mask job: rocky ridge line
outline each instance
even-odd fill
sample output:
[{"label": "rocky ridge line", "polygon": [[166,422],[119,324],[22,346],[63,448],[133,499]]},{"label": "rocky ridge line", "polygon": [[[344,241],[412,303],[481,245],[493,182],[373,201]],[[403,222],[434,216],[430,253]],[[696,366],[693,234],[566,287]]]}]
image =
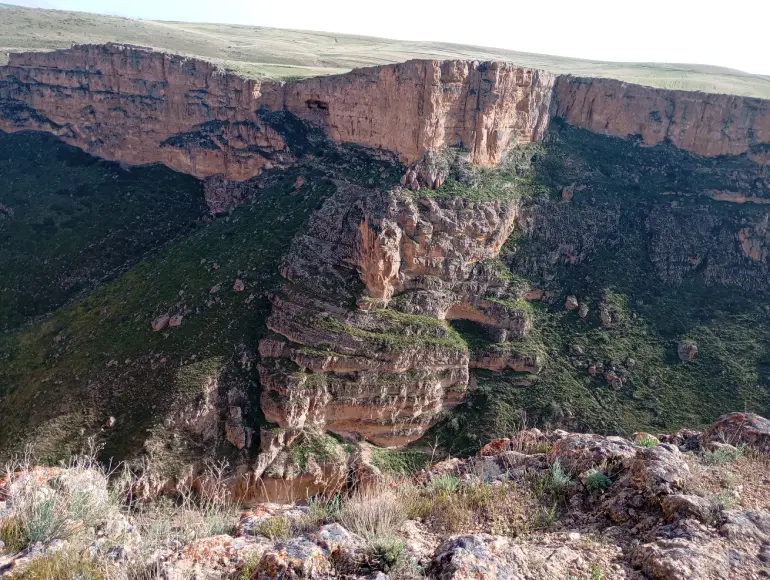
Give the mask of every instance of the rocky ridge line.
[{"label": "rocky ridge line", "polygon": [[770,163],[770,102],[761,99],[651,88],[608,79],[581,79],[497,62],[420,60],[355,70],[346,74],[287,82],[250,80],[220,69],[210,63],[131,45],[83,45],[51,52],[10,54],[9,65],[0,68],[0,130],[45,130],[95,155],[131,164],[159,162],[199,177],[221,175],[230,180],[246,180],[268,167],[290,165],[297,153],[263,113],[285,111],[324,130],[332,140],[395,152],[405,164],[418,163],[426,153],[450,147],[467,148],[472,164],[497,165],[510,145],[541,140],[554,114],[579,127],[623,138],[638,136],[650,146],[667,138],[678,147],[705,156],[747,154],[761,163]]}]

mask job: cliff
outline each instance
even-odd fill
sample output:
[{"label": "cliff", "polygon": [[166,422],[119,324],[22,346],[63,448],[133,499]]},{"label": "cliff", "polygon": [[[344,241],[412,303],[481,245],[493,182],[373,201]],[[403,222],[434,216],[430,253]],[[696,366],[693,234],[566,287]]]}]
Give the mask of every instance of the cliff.
[{"label": "cliff", "polygon": [[348,74],[286,83],[248,80],[221,70],[211,63],[131,46],[109,44],[78,46],[68,50],[11,55],[8,66],[0,67],[0,130],[11,131],[28,129],[49,131],[97,156],[130,164],[160,163],[201,178],[219,174],[231,180],[244,180],[271,166],[285,166],[294,160],[288,144],[262,119],[261,110],[286,110],[324,130],[334,140],[397,152],[405,163],[415,162],[427,151],[456,145],[470,149],[474,163],[497,164],[509,143],[539,140],[546,128],[553,81],[553,75],[502,63],[418,61],[359,70]]},{"label": "cliff", "polygon": [[[445,200],[437,202],[398,188],[386,193],[348,186],[340,189],[313,217],[306,234],[298,236],[286,257],[282,273],[286,281],[280,291],[272,296],[272,311],[266,325],[277,334],[260,342],[261,407],[268,420],[288,429],[319,428],[343,434],[358,434],[380,445],[397,446],[416,440],[444,411],[460,403],[468,387],[470,359],[468,344],[446,323],[446,319],[472,319],[486,325],[502,342],[524,338],[531,324],[523,310],[496,300],[508,296],[508,282],[484,261],[495,257],[515,226],[518,213],[518,202],[472,202]],[[399,298],[390,300],[396,290]],[[485,366],[480,359],[474,366]]]},{"label": "cliff", "polygon": [[245,180],[272,166],[285,166],[294,162],[292,149],[264,117],[263,111],[287,111],[325,131],[332,140],[395,152],[405,164],[418,163],[427,152],[456,146],[468,151],[471,163],[497,166],[510,145],[541,140],[554,114],[591,131],[622,137],[641,135],[644,144],[653,145],[667,139],[682,149],[707,156],[748,154],[761,163],[770,162],[770,105],[764,99],[657,89],[606,79],[580,79],[498,62],[452,61],[416,61],[355,70],[346,74],[287,82],[249,80],[220,69],[210,63],[133,46],[110,44],[77,46],[55,52],[11,54],[8,66],[0,67],[0,129],[7,131],[30,129],[48,131],[94,155],[131,164],[160,163],[198,177],[221,175],[230,180]]},{"label": "cliff", "polygon": [[644,145],[655,145],[665,140],[684,150],[703,156],[737,155],[746,154],[759,163],[770,164],[770,101],[756,98],[675,90],[656,89],[609,79],[588,79],[563,76],[556,81],[555,92],[557,103],[555,114],[575,126],[599,133],[619,137],[640,136]]},{"label": "cliff", "polygon": [[[770,268],[766,102],[754,99],[662,91],[610,81],[584,81],[498,63],[415,61],[288,83],[246,80],[203,62],[127,46],[105,45],[14,57],[0,72],[0,128],[8,131],[43,130],[100,157],[132,164],[160,163],[207,180],[143,191],[142,183],[174,173],[161,166],[139,171],[93,164],[94,158],[37,135],[9,135],[0,166],[9,186],[2,193],[1,224],[18,227],[17,263],[6,284],[21,305],[57,286],[84,290],[69,308],[28,310],[42,318],[0,339],[0,356],[12,370],[0,379],[3,445],[45,431],[51,456],[90,432],[107,441],[106,454],[122,458],[143,451],[163,471],[154,488],[185,480],[205,458],[228,456],[241,496],[317,493],[328,479],[346,478],[350,447],[363,439],[385,447],[400,447],[429,433],[454,453],[467,452],[485,438],[527,422],[618,433],[701,424],[732,408],[766,409],[767,291]],[[56,262],[56,278],[31,259],[30,241],[71,252]],[[113,266],[75,285],[84,259]],[[148,243],[133,252],[116,224]],[[233,214],[220,220],[200,220],[204,196],[212,212]],[[21,270],[31,270],[41,283],[24,285]],[[141,211],[124,214],[123,192]],[[37,165],[18,163],[31,149]],[[96,224],[92,237],[78,238],[83,228]]]}]

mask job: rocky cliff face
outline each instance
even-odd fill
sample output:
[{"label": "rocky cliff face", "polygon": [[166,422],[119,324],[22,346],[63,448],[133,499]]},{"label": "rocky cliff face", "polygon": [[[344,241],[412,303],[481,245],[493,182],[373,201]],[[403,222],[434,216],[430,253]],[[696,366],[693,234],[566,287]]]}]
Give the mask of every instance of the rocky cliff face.
[{"label": "rocky cliff face", "polygon": [[[16,55],[0,71],[0,129],[47,131],[101,157],[136,164],[159,162],[207,180],[203,191],[212,213],[223,213],[255,197],[271,204],[247,208],[201,245],[220,254],[215,263],[190,248],[185,258],[207,270],[194,295],[187,287],[192,269],[179,268],[179,256],[161,270],[181,277],[158,285],[171,290],[172,298],[136,299],[156,311],[135,334],[137,344],[151,344],[143,333],[177,332],[179,344],[207,343],[160,360],[183,360],[188,368],[216,340],[203,316],[231,298],[226,324],[259,327],[260,334],[238,333],[245,374],[259,339],[259,384],[232,391],[206,371],[196,405],[171,408],[167,429],[156,436],[158,455],[180,457],[172,442],[187,431],[211,448],[220,444],[237,456],[239,496],[292,489],[323,490],[326,480],[347,478],[346,454],[337,440],[329,465],[305,457],[303,448],[323,447],[323,430],[393,448],[418,439],[475,386],[497,405],[501,420],[473,421],[455,439],[491,424],[510,426],[512,412],[532,412],[533,419],[619,433],[632,425],[690,424],[745,403],[764,405],[762,348],[726,350],[721,345],[759,344],[767,334],[758,322],[745,339],[743,317],[756,312],[738,300],[720,303],[731,318],[717,319],[699,310],[698,285],[738,287],[761,299],[770,273],[770,251],[767,102],[754,99],[655,90],[608,81],[584,81],[496,63],[415,61],[290,83],[250,81],[218,70],[210,64],[133,47],[106,44],[44,54]],[[673,366],[665,349],[694,336],[702,343],[687,364]],[[104,361],[109,369],[137,358],[128,346]],[[279,289],[260,305],[285,249]],[[249,443],[259,427],[261,455],[255,461]],[[373,165],[372,148],[390,151]],[[128,310],[116,325],[141,318]],[[304,212],[313,219],[289,227]],[[333,141],[362,145],[365,149],[329,144]],[[542,298],[543,306],[533,309],[527,300]],[[241,182],[269,168],[283,169]],[[143,384],[125,373],[120,382]],[[163,328],[173,313],[180,324]],[[720,376],[739,377],[726,387]],[[270,261],[259,261],[271,243]],[[706,341],[726,327],[723,339]],[[157,314],[165,324],[152,331]],[[229,277],[216,274],[224,263]]]},{"label": "rocky cliff face", "polygon": [[624,138],[639,135],[645,144],[654,145],[666,139],[681,148],[703,156],[748,154],[758,162],[770,163],[770,105],[762,99],[655,89],[608,79],[579,79],[497,62],[443,61],[416,61],[357,70],[350,73],[286,83],[250,80],[228,73],[205,61],[160,53],[139,47],[111,44],[77,46],[69,50],[11,55],[8,67],[0,67],[0,128],[7,131],[29,129],[49,131],[95,155],[132,164],[159,162],[202,178],[218,174],[232,180],[245,180],[272,166],[284,166],[295,161],[291,147],[264,118],[262,111],[286,111],[324,130],[332,140],[396,152],[405,164],[417,163],[428,152],[456,146],[467,150],[472,164],[497,166],[510,145],[541,140],[553,114],[580,128]]},{"label": "rocky cliff face", "polygon": [[550,73],[497,62],[484,63],[464,61],[416,61],[357,70],[344,75],[314,78],[285,85],[283,93],[283,104],[286,109],[324,129],[333,140],[398,152],[405,163],[417,162],[427,151],[442,149],[449,146],[468,149],[472,163],[483,165],[497,165],[510,145],[540,140],[547,126],[554,76]]},{"label": "rocky cliff face", "polygon": [[624,138],[639,136],[645,145],[654,145],[666,140],[680,148],[702,156],[736,155],[747,154],[754,160],[764,164],[770,163],[770,102],[763,99],[685,91],[656,89],[609,79],[590,79],[562,76],[556,81],[555,92],[557,103],[555,113],[571,124],[595,132]]},{"label": "rocky cliff face", "polygon": [[294,158],[286,142],[262,119],[261,110],[286,110],[324,130],[334,140],[397,152],[407,164],[417,161],[427,151],[452,146],[468,148],[475,164],[497,164],[509,144],[541,139],[547,124],[554,77],[547,73],[500,63],[418,61],[359,70],[348,74],[287,83],[251,81],[221,70],[209,62],[161,53],[139,47],[111,44],[94,46],[87,45],[46,53],[13,54],[7,67],[0,67],[0,129],[11,131],[28,129],[49,131],[95,155],[132,164],[160,162],[172,168],[201,177],[220,175],[232,180],[245,180],[266,168],[290,164]]},{"label": "rocky cliff face", "polygon": [[[321,428],[342,434],[355,434],[382,445],[401,445],[420,437],[442,411],[460,403],[468,387],[469,347],[445,320],[464,317],[484,324],[501,342],[523,339],[531,324],[524,310],[506,299],[512,291],[491,262],[517,223],[518,202],[469,202],[461,200],[432,200],[398,188],[384,193],[350,186],[341,188],[313,218],[308,233],[297,238],[285,260],[283,289],[272,297],[273,311],[266,324],[276,335],[260,342],[262,396],[261,405],[268,420],[288,429]],[[474,366],[485,366],[480,358]]]},{"label": "rocky cliff face", "polygon": [[85,46],[45,53],[14,54],[0,73],[0,128],[7,131],[30,129],[48,131],[94,155],[131,164],[163,163],[174,169],[201,177],[220,173],[238,181],[253,176],[267,166],[288,164],[292,158],[283,139],[258,118],[254,82],[219,70],[213,64],[135,47],[113,45]]}]

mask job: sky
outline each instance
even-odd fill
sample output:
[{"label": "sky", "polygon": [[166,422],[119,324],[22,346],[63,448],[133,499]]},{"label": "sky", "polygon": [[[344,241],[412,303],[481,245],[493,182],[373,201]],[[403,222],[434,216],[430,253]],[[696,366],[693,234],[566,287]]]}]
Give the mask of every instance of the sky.
[{"label": "sky", "polygon": [[520,51],[599,60],[712,64],[759,74],[770,74],[767,28],[770,17],[770,0],[547,0],[462,0],[384,0],[164,0],[3,0],[15,4],[67,10],[76,10],[148,19],[227,23],[335,32],[408,40],[440,41],[496,47]]}]

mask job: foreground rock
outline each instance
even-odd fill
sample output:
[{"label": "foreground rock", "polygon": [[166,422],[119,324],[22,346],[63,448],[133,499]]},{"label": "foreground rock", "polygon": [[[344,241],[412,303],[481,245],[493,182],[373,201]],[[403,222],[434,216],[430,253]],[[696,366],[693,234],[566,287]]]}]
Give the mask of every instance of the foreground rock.
[{"label": "foreground rock", "polygon": [[[476,457],[447,459],[371,499],[359,507],[360,522],[392,522],[386,541],[356,534],[342,526],[339,509],[352,500],[343,488],[338,503],[319,513],[317,507],[275,503],[259,504],[231,524],[232,532],[183,540],[171,536],[147,553],[146,527],[140,529],[114,505],[108,519],[93,528],[76,525],[77,536],[28,545],[16,553],[0,553],[0,572],[20,574],[37,560],[58,552],[69,553],[77,546],[88,546],[89,557],[112,570],[132,568],[158,572],[170,579],[234,577],[242,573],[253,579],[292,578],[386,578],[389,570],[398,578],[480,579],[585,578],[752,580],[770,575],[770,511],[740,504],[741,489],[763,506],[770,495],[770,478],[752,480],[750,491],[742,487],[736,474],[760,472],[769,460],[760,450],[763,438],[747,437],[757,448],[724,463],[708,463],[705,449],[690,450],[693,439],[709,443],[709,435],[742,423],[762,432],[764,418],[724,416],[704,433],[682,432],[677,434],[637,437],[639,444],[617,437],[531,429],[488,443]],[[108,502],[107,478],[96,469],[35,468],[0,480],[0,525],[8,525],[27,489],[67,497],[84,489],[93,501]],[[510,536],[493,531],[502,522],[521,521],[525,522]],[[394,495],[397,488],[412,489],[408,494]],[[487,519],[491,514],[503,514],[505,519]],[[477,509],[469,519],[463,509]],[[406,512],[414,512],[416,519],[406,520]],[[449,521],[436,512],[451,512]],[[445,526],[462,525],[450,533]]]}]

